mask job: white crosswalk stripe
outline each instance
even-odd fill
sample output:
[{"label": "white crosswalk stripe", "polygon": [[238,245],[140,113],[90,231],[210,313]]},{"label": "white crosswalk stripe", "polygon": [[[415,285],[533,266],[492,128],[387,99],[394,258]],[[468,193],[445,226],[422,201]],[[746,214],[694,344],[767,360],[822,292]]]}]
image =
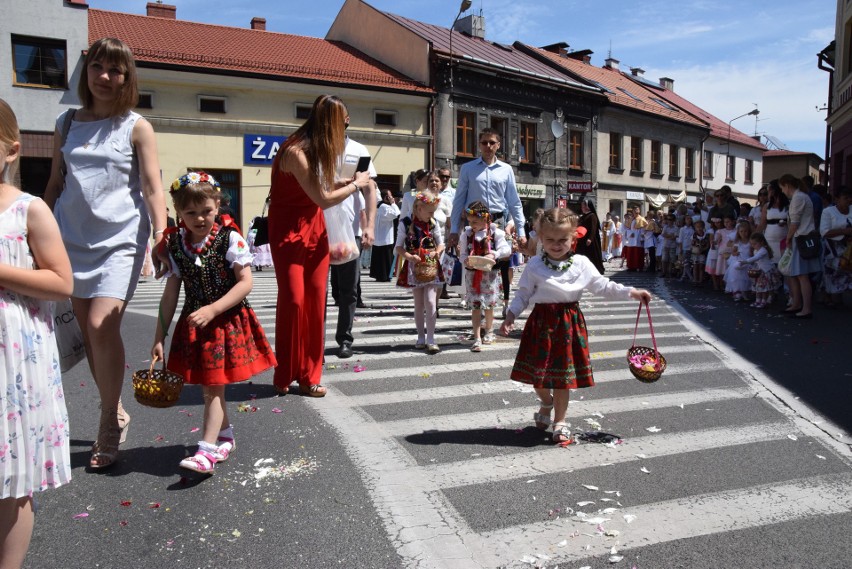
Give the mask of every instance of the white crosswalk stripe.
[{"label": "white crosswalk stripe", "polygon": [[[577,430],[603,430],[623,434],[623,445],[583,444],[561,449],[545,441],[547,435],[532,428],[535,395],[531,388],[508,379],[518,344],[517,337],[502,338],[476,355],[460,339],[470,332],[470,312],[459,308],[457,296],[442,302],[436,336],[444,351],[435,357],[414,351],[413,303],[409,294],[390,283],[376,283],[365,277],[361,287],[369,309],[357,311],[353,359],[338,360],[333,336],[338,309],[328,306],[325,383],[330,395],[322,400],[304,399],[332,427],[358,469],[405,567],[445,569],[450,568],[530,567],[532,558],[552,564],[578,562],[609,553],[614,542],[595,526],[616,532],[620,550],[852,510],[848,489],[852,479],[847,460],[819,441],[817,431],[798,420],[750,382],[745,371],[726,364],[719,351],[661,300],[652,304],[656,337],[670,364],[661,382],[650,386],[638,383],[626,369],[625,352],[633,340],[637,304],[585,297],[582,305],[589,327],[596,388],[573,391],[567,419]],[[715,487],[709,481],[692,495],[680,495],[681,485],[667,486],[674,497],[661,497],[640,484],[643,475],[666,486],[665,472],[686,461],[741,461],[752,452],[758,461],[768,449],[778,449],[807,466],[802,473],[767,471],[742,487]],[[537,508],[536,497],[560,492],[553,480],[572,488],[574,509],[580,495],[596,503],[585,519],[574,512],[550,519],[516,510],[517,496],[530,495],[529,508]],[[272,342],[274,335],[276,283],[271,274],[257,275],[250,300]],[[128,310],[156,317],[161,284],[143,282]],[[637,343],[651,345],[646,322],[641,319]],[[625,284],[650,282],[644,275],[618,275]],[[488,508],[505,509],[516,515],[488,515]],[[581,484],[599,485],[599,490],[585,490]],[[596,516],[606,520],[588,524]]]}]

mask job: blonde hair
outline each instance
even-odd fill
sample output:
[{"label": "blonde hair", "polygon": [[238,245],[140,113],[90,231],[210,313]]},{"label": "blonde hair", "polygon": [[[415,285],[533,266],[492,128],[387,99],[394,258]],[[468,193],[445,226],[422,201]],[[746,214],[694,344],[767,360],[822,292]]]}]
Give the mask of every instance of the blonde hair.
[{"label": "blonde hair", "polygon": [[574,213],[567,209],[563,208],[552,208],[545,211],[540,220],[539,225],[542,232],[548,229],[552,229],[560,231],[567,231],[573,236],[578,225],[578,217]]},{"label": "blonde hair", "polygon": [[78,96],[84,108],[92,110],[94,99],[88,85],[88,67],[94,61],[102,61],[105,65],[118,67],[124,75],[124,81],[113,104],[111,116],[121,116],[138,104],[138,83],[135,62],[131,49],[122,41],[115,38],[103,38],[96,41],[89,49],[82,67],[82,71],[78,86]]},{"label": "blonde hair", "polygon": [[[13,111],[6,101],[0,98],[0,143],[7,153],[13,144],[20,142],[20,133],[17,120]],[[6,164],[0,165],[2,177],[0,177],[0,181],[11,184],[17,174],[20,158],[20,151],[16,160],[10,163],[7,168]]]}]

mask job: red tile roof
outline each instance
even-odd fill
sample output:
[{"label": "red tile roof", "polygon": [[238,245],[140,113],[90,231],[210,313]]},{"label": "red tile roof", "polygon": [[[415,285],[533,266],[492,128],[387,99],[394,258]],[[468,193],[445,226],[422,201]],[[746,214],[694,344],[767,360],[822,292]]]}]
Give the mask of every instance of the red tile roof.
[{"label": "red tile roof", "polygon": [[766,146],[748,135],[731,126],[729,131],[729,124],[692,103],[675,92],[661,87],[656,90],[659,97],[676,105],[704,121],[710,125],[710,136],[728,141],[729,135],[731,143],[747,146],[761,150],[766,150]]},{"label": "red tile roof", "polygon": [[[507,72],[538,77],[543,80],[565,84],[591,92],[589,86],[574,80],[556,71],[551,67],[520,51],[513,46],[490,41],[482,38],[472,37],[457,31],[452,31],[452,57],[459,59],[466,59],[496,66]],[[450,56],[450,29],[448,28],[422,22],[385,12],[388,17],[431,43],[434,52]]]},{"label": "red tile roof", "polygon": [[549,51],[527,45],[520,42],[514,42],[517,46],[541,57],[565,70],[568,74],[601,86],[607,90],[606,95],[611,103],[696,126],[707,127],[704,122],[674,105],[669,104],[665,101],[666,105],[656,102],[652,98],[660,98],[657,94],[631,80],[620,71],[613,69],[598,67]]},{"label": "red tile roof", "polygon": [[341,83],[402,92],[429,93],[433,90],[397,72],[342,42],[265,31],[223,26],[89,9],[89,37],[90,43],[101,37],[116,37],[126,42],[132,50],[138,62],[229,72],[325,83]]},{"label": "red tile roof", "polygon": [[810,156],[815,156],[822,162],[822,158],[818,155],[810,152],[801,152],[785,150],[768,150],[762,153],[764,157],[777,157]]},{"label": "red tile roof", "polygon": [[81,6],[85,7],[89,6],[87,0],[67,0],[69,4]]}]

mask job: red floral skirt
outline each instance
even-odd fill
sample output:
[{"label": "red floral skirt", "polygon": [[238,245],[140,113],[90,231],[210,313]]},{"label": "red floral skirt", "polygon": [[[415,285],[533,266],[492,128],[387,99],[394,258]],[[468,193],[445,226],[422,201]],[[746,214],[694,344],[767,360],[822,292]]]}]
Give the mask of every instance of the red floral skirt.
[{"label": "red floral skirt", "polygon": [[205,328],[190,327],[185,317],[181,317],[176,325],[167,364],[167,369],[184,377],[185,383],[207,385],[223,385],[243,381],[277,365],[274,353],[253,310],[241,304],[214,318]]},{"label": "red floral skirt", "polygon": [[577,302],[562,304],[537,304],[533,309],[524,329],[515,363],[510,376],[513,380],[532,385],[537,388],[560,389],[590,387],[594,385],[592,370],[588,347],[588,336],[584,318]]}]

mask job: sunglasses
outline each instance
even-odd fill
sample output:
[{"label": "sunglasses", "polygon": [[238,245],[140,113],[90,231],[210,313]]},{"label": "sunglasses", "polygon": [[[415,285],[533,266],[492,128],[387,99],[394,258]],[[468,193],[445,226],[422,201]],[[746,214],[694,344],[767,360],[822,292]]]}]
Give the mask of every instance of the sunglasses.
[{"label": "sunglasses", "polygon": [[449,179],[452,177],[448,175],[440,175],[439,178],[443,180],[444,179]]},{"label": "sunglasses", "polygon": [[495,146],[499,144],[499,142],[497,141],[479,141],[480,145]]}]

